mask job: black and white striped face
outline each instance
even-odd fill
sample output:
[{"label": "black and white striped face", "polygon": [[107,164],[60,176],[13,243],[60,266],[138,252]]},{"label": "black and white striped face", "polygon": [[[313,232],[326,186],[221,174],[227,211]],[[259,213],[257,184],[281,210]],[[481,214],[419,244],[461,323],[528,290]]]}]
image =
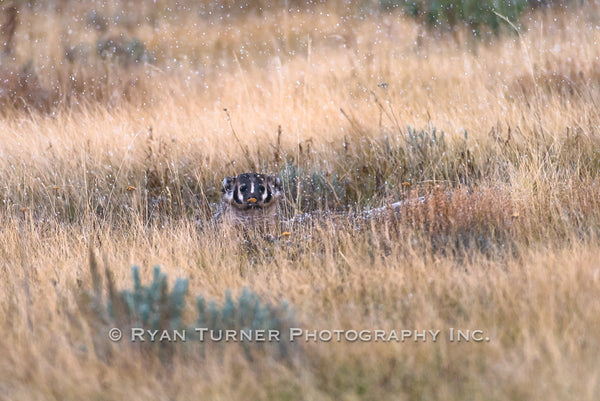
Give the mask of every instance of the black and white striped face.
[{"label": "black and white striped face", "polygon": [[224,201],[241,210],[247,210],[255,208],[265,208],[276,204],[282,195],[281,188],[281,184],[279,178],[275,176],[267,176],[263,174],[251,173],[246,173],[233,177],[228,177],[223,180],[223,185],[222,189]]}]

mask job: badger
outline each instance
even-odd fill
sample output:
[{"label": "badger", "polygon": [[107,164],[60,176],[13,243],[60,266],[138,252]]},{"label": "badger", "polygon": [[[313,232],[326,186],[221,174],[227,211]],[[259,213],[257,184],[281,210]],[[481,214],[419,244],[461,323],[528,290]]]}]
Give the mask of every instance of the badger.
[{"label": "badger", "polygon": [[242,227],[249,230],[277,230],[279,220],[279,202],[283,196],[280,179],[276,176],[254,173],[246,173],[233,177],[226,177],[222,183],[222,203],[217,218],[222,221],[237,227]]}]

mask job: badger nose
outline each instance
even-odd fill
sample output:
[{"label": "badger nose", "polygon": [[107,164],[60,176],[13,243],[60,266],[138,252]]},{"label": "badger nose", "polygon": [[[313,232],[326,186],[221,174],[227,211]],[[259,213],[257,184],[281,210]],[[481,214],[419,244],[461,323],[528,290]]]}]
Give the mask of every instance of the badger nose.
[{"label": "badger nose", "polygon": [[253,204],[254,203],[258,202],[257,201],[257,199],[253,197],[252,197],[248,199],[248,202]]}]

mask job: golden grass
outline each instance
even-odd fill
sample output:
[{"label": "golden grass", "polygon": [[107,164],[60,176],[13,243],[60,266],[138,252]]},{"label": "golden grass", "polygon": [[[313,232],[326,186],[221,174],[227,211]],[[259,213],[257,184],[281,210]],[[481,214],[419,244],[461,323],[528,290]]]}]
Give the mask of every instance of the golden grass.
[{"label": "golden grass", "polygon": [[[593,400],[600,391],[597,356],[600,352],[600,248],[598,244],[600,221],[600,140],[598,16],[592,4],[569,12],[554,10],[532,15],[522,36],[506,34],[487,44],[473,42],[464,31],[449,37],[430,32],[399,14],[356,15],[330,4],[296,12],[269,10],[257,14],[206,17],[207,5],[167,11],[168,2],[147,2],[129,14],[126,3],[111,2],[96,11],[109,21],[91,19],[88,8],[66,2],[21,9],[10,58],[0,65],[1,86],[0,101],[0,330],[0,398],[11,399],[352,399],[570,399]],[[88,251],[92,247],[112,272],[118,288],[131,288],[131,264],[141,265],[143,281],[150,280],[150,266],[161,265],[171,279],[189,277],[191,294],[221,301],[227,288],[237,295],[247,285],[267,302],[291,301],[299,326],[306,329],[441,330],[443,340],[423,343],[335,342],[303,343],[291,363],[278,360],[267,353],[250,363],[236,344],[204,355],[194,345],[176,344],[169,364],[125,342],[107,345],[109,358],[94,351],[102,334],[80,313],[81,292],[91,290]],[[410,202],[394,220],[353,229],[350,221],[300,227],[275,244],[257,239],[252,253],[228,230],[207,228],[224,177],[251,170],[279,173],[287,184],[288,212],[331,208],[339,213],[425,195],[425,202]],[[119,36],[140,39],[153,59],[146,63],[99,58],[95,42]],[[449,328],[483,330],[490,342],[451,343],[446,336]],[[36,78],[27,89],[14,83],[15,73]],[[64,48],[84,49],[67,57]]]}]

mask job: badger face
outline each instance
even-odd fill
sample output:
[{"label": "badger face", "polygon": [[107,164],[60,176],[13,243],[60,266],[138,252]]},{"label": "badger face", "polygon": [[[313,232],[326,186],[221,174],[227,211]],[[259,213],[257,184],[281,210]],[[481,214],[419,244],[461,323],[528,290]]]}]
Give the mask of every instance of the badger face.
[{"label": "badger face", "polygon": [[239,210],[264,209],[276,205],[282,194],[280,181],[278,177],[254,173],[246,173],[233,177],[228,177],[223,180],[222,187],[223,197],[224,201]]}]

